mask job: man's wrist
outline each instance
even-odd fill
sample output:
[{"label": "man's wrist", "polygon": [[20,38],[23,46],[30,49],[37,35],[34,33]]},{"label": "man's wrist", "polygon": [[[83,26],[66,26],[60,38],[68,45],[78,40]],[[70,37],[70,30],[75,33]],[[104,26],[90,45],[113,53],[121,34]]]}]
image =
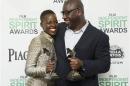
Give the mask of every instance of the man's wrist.
[{"label": "man's wrist", "polygon": [[80,62],[80,69],[81,71],[85,71],[84,64],[84,63],[81,59]]}]

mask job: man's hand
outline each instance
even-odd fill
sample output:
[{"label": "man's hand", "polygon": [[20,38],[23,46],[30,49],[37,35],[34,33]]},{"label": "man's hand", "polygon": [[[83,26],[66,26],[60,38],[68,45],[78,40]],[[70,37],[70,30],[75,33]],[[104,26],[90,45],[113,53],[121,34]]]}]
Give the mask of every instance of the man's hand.
[{"label": "man's hand", "polygon": [[70,62],[70,67],[74,70],[79,70],[83,63],[81,60],[75,57],[74,58],[72,57],[73,58],[68,58],[68,59]]}]

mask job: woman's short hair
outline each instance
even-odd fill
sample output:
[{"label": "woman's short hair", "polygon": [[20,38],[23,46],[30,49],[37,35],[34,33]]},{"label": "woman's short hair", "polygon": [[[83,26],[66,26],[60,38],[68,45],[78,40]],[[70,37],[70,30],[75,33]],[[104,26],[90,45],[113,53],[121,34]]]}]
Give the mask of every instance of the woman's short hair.
[{"label": "woman's short hair", "polygon": [[41,22],[43,22],[43,20],[44,20],[46,15],[50,14],[54,14],[55,16],[55,13],[51,10],[45,10],[41,13],[40,18]]}]

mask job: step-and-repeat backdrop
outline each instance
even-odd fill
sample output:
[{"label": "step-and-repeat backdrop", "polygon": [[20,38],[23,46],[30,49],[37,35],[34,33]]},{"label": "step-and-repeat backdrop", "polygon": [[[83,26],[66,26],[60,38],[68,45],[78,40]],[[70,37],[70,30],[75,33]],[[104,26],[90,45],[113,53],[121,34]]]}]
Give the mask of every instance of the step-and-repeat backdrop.
[{"label": "step-and-repeat backdrop", "polygon": [[[36,36],[40,33],[41,30],[39,17],[42,11],[48,9],[52,9],[56,14],[58,18],[58,22],[62,22],[62,15],[61,13],[64,0],[2,0],[1,11],[1,21],[2,19],[1,26],[1,42],[2,40],[1,45],[2,49],[0,62],[1,68],[0,66],[1,73],[0,74],[1,79],[0,81],[1,85],[0,86],[25,86],[25,82],[26,76],[24,71],[25,67],[25,63],[27,58],[27,52],[28,46],[32,38]],[[128,25],[128,4],[129,0],[82,0],[83,4],[84,4],[85,14],[86,19],[87,19],[96,27],[104,32],[109,35],[110,39],[110,47],[111,63],[111,67],[109,72],[102,74],[99,75],[99,82],[100,86],[128,86],[129,82],[129,67],[130,55],[128,50],[130,50],[129,42],[130,38],[129,37],[130,35]]]}]

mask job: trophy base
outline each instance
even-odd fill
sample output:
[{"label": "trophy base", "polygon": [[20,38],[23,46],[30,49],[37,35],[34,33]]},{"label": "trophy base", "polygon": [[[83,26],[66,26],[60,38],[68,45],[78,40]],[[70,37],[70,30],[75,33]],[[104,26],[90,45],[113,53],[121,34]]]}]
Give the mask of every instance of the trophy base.
[{"label": "trophy base", "polygon": [[55,73],[53,73],[49,74],[49,73],[45,75],[44,79],[47,80],[55,80],[59,79],[59,76]]},{"label": "trophy base", "polygon": [[72,71],[68,74],[67,78],[68,80],[73,81],[78,81],[83,79],[83,77],[79,74],[80,73],[76,71]]},{"label": "trophy base", "polygon": [[51,80],[55,80],[59,79],[59,77],[56,73],[52,73],[51,76]]},{"label": "trophy base", "polygon": [[48,72],[47,75],[46,73],[44,79],[47,80],[51,80],[51,76]]}]

